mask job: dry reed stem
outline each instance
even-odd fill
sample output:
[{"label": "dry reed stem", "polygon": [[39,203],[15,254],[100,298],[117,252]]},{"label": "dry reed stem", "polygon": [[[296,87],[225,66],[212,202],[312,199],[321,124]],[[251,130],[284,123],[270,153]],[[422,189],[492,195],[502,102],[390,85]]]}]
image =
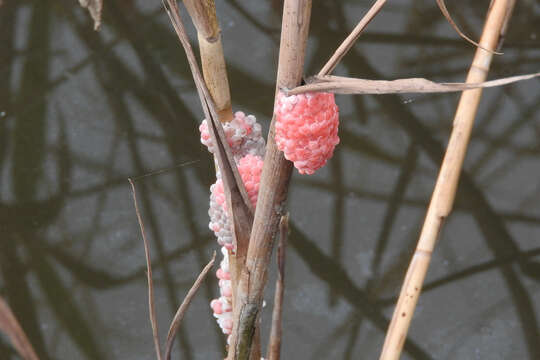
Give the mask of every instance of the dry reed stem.
[{"label": "dry reed stem", "polygon": [[[220,121],[223,122],[231,121],[233,117],[230,92],[225,60],[223,51],[217,14],[214,0],[184,0],[184,4],[197,30],[200,53],[203,73],[203,77],[216,106],[216,110]],[[231,273],[231,281],[233,296],[233,309],[236,303],[235,296],[239,275],[244,264],[247,245],[245,251],[241,250],[238,259],[235,253],[229,252],[229,258]]]},{"label": "dry reed stem", "polygon": [[219,25],[214,0],[183,0],[186,8],[197,30],[202,67],[204,79],[215,105],[219,118],[221,122],[231,121],[233,117],[229,84],[222,44]]},{"label": "dry reed stem", "polygon": [[21,358],[25,360],[39,360],[39,359],[34,350],[26,335],[9,306],[1,296],[0,299],[0,329],[9,339]]},{"label": "dry reed stem", "polygon": [[365,28],[378,13],[386,2],[388,0],[377,0],[368,11],[353,30],[342,43],[331,57],[323,67],[318,74],[320,76],[327,75],[331,73],[339,63],[345,55],[352,47]]},{"label": "dry reed stem", "polygon": [[206,277],[208,273],[213,266],[215,261],[216,253],[214,250],[212,258],[209,262],[203,269],[188,292],[179,308],[178,309],[171,323],[168,334],[166,343],[165,356],[165,360],[170,360],[170,358],[174,341],[173,341],[180,324],[194,296],[200,287],[202,283]]},{"label": "dry reed stem", "polygon": [[285,264],[287,240],[289,229],[289,214],[281,217],[279,225],[279,241],[277,251],[277,265],[278,271],[275,291],[271,330],[268,348],[267,360],[280,360],[280,356],[282,332],[282,310],[284,291],[285,269]]},{"label": "dry reed stem", "polygon": [[[178,7],[175,0],[162,0],[164,6],[180,41],[184,49],[194,79],[205,116],[208,121],[208,126],[212,140],[216,144],[217,150],[215,154],[222,176],[228,213],[232,215],[232,228],[236,250],[236,254],[231,263],[232,275],[235,279],[232,285],[237,287],[238,280],[245,262],[253,219],[253,207],[249,199],[231,152],[218,116],[216,107],[199,69],[180,16]],[[233,306],[237,307],[236,295],[233,295]],[[255,346],[253,354],[259,355],[258,346]]]},{"label": "dry reed stem", "polygon": [[144,245],[146,263],[147,267],[148,298],[149,304],[149,313],[152,330],[153,338],[156,354],[158,360],[162,360],[157,320],[155,308],[154,293],[151,264],[149,244],[146,235],[144,226],[138,204],[134,183],[132,179],[128,177],[128,180],[131,186],[133,200],[137,218],[142,236]]},{"label": "dry reed stem", "polygon": [[[222,44],[220,30],[214,0],[183,0],[186,8],[197,30],[203,75],[206,85],[215,104],[220,122],[227,122],[233,119],[230,90]],[[229,251],[229,258],[231,273],[231,284],[233,296],[232,303],[234,309],[236,302],[236,291],[239,279],[239,275],[244,264],[247,251],[247,243],[235,254]],[[248,241],[248,233],[245,240]]]},{"label": "dry reed stem", "polygon": [[[277,227],[287,195],[288,185],[292,170],[292,164],[284,158],[283,153],[277,149],[274,138],[275,117],[271,122],[254,220],[250,239],[245,268],[241,275],[240,281],[237,291],[238,306],[234,313],[234,325],[228,359],[247,359],[251,348],[253,335],[257,324],[262,304],[262,298],[267,276],[267,272]],[[293,88],[301,82],[311,11],[311,0],[285,0],[284,5],[276,90],[283,87]]]},{"label": "dry reed stem", "polygon": [[373,80],[345,77],[326,75],[328,76],[314,76],[308,79],[306,85],[299,86],[291,90],[283,89],[288,95],[294,95],[307,92],[329,92],[339,94],[384,94],[407,93],[438,93],[455,92],[472,89],[495,87],[501,86],[521,81],[532,79],[540,76],[540,72],[536,73],[509,77],[478,83],[436,83],[423,78],[414,78],[391,80]]},{"label": "dry reed stem", "polygon": [[232,225],[238,254],[246,252],[252,221],[253,207],[247,195],[246,190],[235,163],[221,124],[218,119],[217,112],[211,96],[200,71],[180,16],[178,7],[175,0],[162,0],[165,9],[184,49],[194,80],[205,116],[208,121],[208,126],[212,141],[216,144],[217,150],[215,154],[218,161],[218,165],[221,171],[228,210],[232,217]]},{"label": "dry reed stem", "polygon": [[[409,266],[392,319],[386,337],[380,359],[385,360],[395,360],[399,358],[408,330],[429,264],[436,240],[444,221],[452,209],[458,182],[478,105],[482,94],[482,89],[464,91],[462,95],[455,115],[453,127],[446,153],[442,164],[415,253]],[[509,13],[508,8],[509,0],[494,0],[489,8],[485,25],[480,41],[481,47],[493,50],[497,47],[502,28]],[[478,47],[467,77],[467,83],[479,83],[485,81],[492,59],[493,53]]]}]

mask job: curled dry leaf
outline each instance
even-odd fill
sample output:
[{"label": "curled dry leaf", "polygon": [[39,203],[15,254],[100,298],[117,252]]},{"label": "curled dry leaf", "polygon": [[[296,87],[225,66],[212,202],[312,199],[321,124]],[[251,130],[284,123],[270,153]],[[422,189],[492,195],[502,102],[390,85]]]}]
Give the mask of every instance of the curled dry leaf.
[{"label": "curled dry leaf", "polygon": [[461,37],[470,43],[490,53],[493,53],[498,55],[502,55],[502,53],[494,51],[494,50],[487,49],[479,44],[463,33],[452,18],[448,10],[444,1],[445,0],[436,0],[437,4],[439,7],[442,13],[453,28]]},{"label": "curled dry leaf", "polygon": [[101,20],[103,4],[103,0],[79,0],[80,5],[85,8],[87,8],[94,22],[94,30],[98,31],[101,24]]},{"label": "curled dry leaf", "polygon": [[432,93],[455,92],[479,88],[484,88],[501,86],[520,81],[532,79],[540,76],[540,72],[532,74],[522,75],[504,78],[478,83],[438,83],[422,78],[413,78],[393,80],[373,80],[333,76],[314,76],[308,79],[307,84],[290,90],[282,89],[289,95],[294,95],[309,92],[328,92],[340,94],[384,94],[407,93]]}]

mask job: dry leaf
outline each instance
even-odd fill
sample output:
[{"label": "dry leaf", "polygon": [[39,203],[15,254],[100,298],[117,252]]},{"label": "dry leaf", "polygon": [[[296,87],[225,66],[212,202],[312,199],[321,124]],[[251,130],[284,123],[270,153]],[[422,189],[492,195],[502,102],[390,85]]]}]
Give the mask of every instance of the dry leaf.
[{"label": "dry leaf", "polygon": [[436,0],[437,4],[439,7],[442,13],[453,28],[461,37],[469,42],[474,45],[490,53],[496,54],[498,55],[502,55],[502,53],[494,51],[487,49],[476,42],[463,33],[459,28],[452,18],[447,8],[446,7],[444,0]]},{"label": "dry leaf", "polygon": [[469,83],[436,83],[423,78],[415,78],[401,79],[389,81],[385,80],[373,80],[352,78],[335,76],[314,76],[307,80],[307,85],[300,86],[290,90],[282,89],[289,95],[293,95],[308,92],[328,92],[340,94],[385,94],[408,93],[432,93],[455,92],[479,88],[495,87],[530,79],[540,76],[540,72],[532,74],[509,77],[475,84]]},{"label": "dry leaf", "polygon": [[80,5],[85,8],[87,8],[91,16],[94,21],[94,30],[98,31],[101,24],[101,20],[103,4],[103,0],[79,0]]}]

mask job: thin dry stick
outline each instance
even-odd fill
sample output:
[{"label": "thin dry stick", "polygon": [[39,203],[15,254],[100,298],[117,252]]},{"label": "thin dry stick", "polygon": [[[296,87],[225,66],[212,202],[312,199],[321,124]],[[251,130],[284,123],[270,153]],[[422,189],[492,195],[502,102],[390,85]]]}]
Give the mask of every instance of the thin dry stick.
[{"label": "thin dry stick", "polygon": [[154,293],[151,264],[149,244],[147,240],[144,226],[138,205],[135,187],[132,178],[127,178],[131,186],[133,200],[137,218],[142,236],[144,245],[145,254],[147,269],[148,295],[150,318],[152,328],[153,338],[156,354],[158,360],[162,360],[157,320],[155,309]]},{"label": "thin dry stick", "polygon": [[[245,268],[241,276],[237,292],[238,305],[234,313],[234,325],[228,359],[247,359],[249,354],[262,305],[262,298],[267,276],[267,272],[274,241],[274,237],[287,195],[289,181],[292,170],[292,163],[286,160],[282,152],[277,149],[274,138],[275,116],[271,122],[254,220],[250,238]],[[307,41],[311,11],[311,0],[285,0],[283,14],[276,92],[282,87],[291,88],[298,86],[302,78],[305,50]]]},{"label": "thin dry stick", "polygon": [[[454,125],[446,152],[432,197],[418,244],[408,269],[384,344],[380,360],[397,360],[401,352],[429,264],[436,240],[444,221],[451,211],[462,166],[479,102],[482,94],[482,89],[464,91],[461,97],[454,120]],[[484,49],[495,49],[499,40],[499,36],[507,18],[509,0],[495,0],[489,10],[480,43]],[[478,47],[467,77],[467,83],[479,83],[485,81],[490,66],[493,54]]]},{"label": "thin dry stick", "polygon": [[277,261],[278,271],[275,291],[271,330],[267,358],[269,360],[280,360],[280,356],[282,332],[282,310],[284,290],[285,270],[285,263],[287,239],[289,229],[288,225],[289,221],[289,213],[281,218],[279,226],[279,232],[280,236],[277,251]]},{"label": "thin dry stick", "polygon": [[[236,252],[236,256],[231,265],[236,279],[241,271],[238,270],[245,262],[253,217],[253,209],[235,163],[229,146],[226,140],[222,126],[219,122],[216,107],[203,79],[187,36],[180,16],[178,7],[175,0],[162,0],[164,6],[181,43],[185,51],[196,86],[206,119],[207,119],[212,140],[217,146],[216,156],[223,180],[228,213],[232,215],[232,227]],[[259,347],[255,346],[252,354],[255,358],[259,358]],[[257,345],[257,332],[255,335]]]},{"label": "thin dry stick", "polygon": [[320,71],[318,75],[327,75],[331,73],[335,68],[341,60],[354,44],[362,32],[365,28],[378,13],[387,0],[377,0],[372,6],[366,14],[360,21],[354,29],[342,43],[324,66]]},{"label": "thin dry stick", "polygon": [[230,92],[225,60],[223,50],[219,25],[214,0],[184,0],[184,3],[197,30],[202,67],[204,79],[214,102],[219,118],[221,122],[231,121],[233,117]]},{"label": "thin dry stick", "polygon": [[34,350],[26,335],[9,306],[4,300],[4,299],[0,297],[0,329],[10,340],[13,346],[24,360],[39,360],[39,359]]},{"label": "thin dry stick", "polygon": [[202,271],[197,278],[187,294],[184,299],[182,303],[178,309],[171,323],[168,334],[167,338],[165,354],[165,359],[170,360],[170,357],[172,350],[174,342],[174,338],[182,320],[194,296],[200,287],[205,278],[210,270],[213,266],[215,261],[216,254],[214,250],[212,258],[208,264],[204,267]]},{"label": "thin dry stick", "polygon": [[288,95],[294,95],[307,92],[328,92],[340,94],[383,94],[406,93],[439,93],[454,92],[472,89],[502,86],[516,82],[532,79],[540,76],[540,72],[536,73],[509,77],[478,83],[436,83],[423,78],[414,78],[391,80],[373,80],[334,76],[314,76],[309,78],[306,85],[299,86],[291,90],[283,89]]}]

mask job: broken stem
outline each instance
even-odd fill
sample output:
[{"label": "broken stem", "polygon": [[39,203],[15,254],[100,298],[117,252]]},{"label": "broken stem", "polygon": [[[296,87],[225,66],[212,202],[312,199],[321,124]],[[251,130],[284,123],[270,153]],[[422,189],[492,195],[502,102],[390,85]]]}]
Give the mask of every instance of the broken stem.
[{"label": "broken stem", "polygon": [[233,117],[229,84],[223,50],[219,25],[214,0],[183,0],[186,8],[197,30],[201,60],[204,79],[215,105],[220,121],[225,122],[231,121]]}]

